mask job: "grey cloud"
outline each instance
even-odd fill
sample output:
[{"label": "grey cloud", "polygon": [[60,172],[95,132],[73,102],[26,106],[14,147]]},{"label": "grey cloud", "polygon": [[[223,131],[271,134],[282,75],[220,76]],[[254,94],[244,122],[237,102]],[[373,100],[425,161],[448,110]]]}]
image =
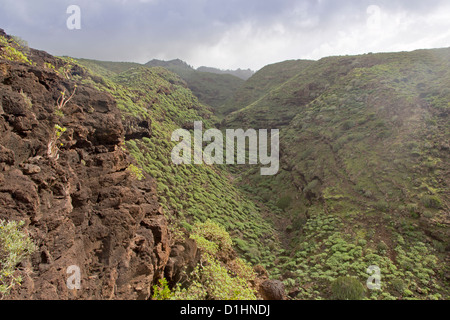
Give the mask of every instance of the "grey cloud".
[{"label": "grey cloud", "polygon": [[[319,55],[326,46],[326,53],[339,46],[338,55],[345,49],[346,38],[338,45],[333,42],[340,35],[349,34],[364,27],[367,16],[366,8],[370,5],[377,5],[389,14],[402,13],[423,16],[447,4],[444,0],[288,0],[132,0],[39,0],[0,0],[0,27],[29,41],[30,45],[54,54],[110,60],[120,60],[144,62],[152,58],[181,58],[193,64],[207,64],[224,68],[237,67],[238,61],[245,63],[252,62],[253,68],[288,57],[299,58]],[[65,27],[66,7],[72,4],[78,4],[82,10],[82,30],[70,31]],[[445,33],[448,29],[443,26],[442,30],[432,29],[432,31]],[[225,51],[228,55],[224,57],[219,51]],[[267,61],[276,57],[280,53],[278,60]],[[267,51],[272,51],[273,56],[268,56]],[[199,59],[209,59],[202,63]]]}]

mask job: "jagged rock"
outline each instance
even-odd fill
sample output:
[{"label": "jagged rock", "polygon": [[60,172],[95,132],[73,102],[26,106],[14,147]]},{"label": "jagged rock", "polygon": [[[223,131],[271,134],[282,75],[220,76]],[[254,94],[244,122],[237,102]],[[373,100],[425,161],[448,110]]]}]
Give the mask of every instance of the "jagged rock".
[{"label": "jagged rock", "polygon": [[277,280],[267,280],[261,284],[259,290],[260,293],[264,300],[284,300],[285,298],[285,291],[284,286],[282,282]]},{"label": "jagged rock", "polygon": [[141,120],[134,117],[127,117],[124,119],[125,135],[125,139],[128,140],[141,139],[145,137],[150,138],[152,134],[151,127],[151,120],[149,119]]},{"label": "jagged rock", "polygon": [[[44,68],[44,61],[57,67],[63,65],[60,61],[44,52],[30,49],[30,59],[37,64],[32,66],[0,60],[0,219],[25,221],[27,231],[39,249],[30,258],[22,263],[23,284],[13,289],[10,299],[149,299],[152,286],[163,276],[171,251],[170,235],[167,221],[161,214],[161,208],[155,195],[155,184],[151,177],[146,175],[142,181],[138,181],[125,169],[132,163],[129,154],[119,146],[125,139],[125,132],[120,113],[111,95],[79,83],[73,98],[63,109],[64,117],[54,115],[58,97],[62,90],[72,93],[76,84],[60,76],[56,73]],[[58,159],[50,159],[47,152],[49,142],[53,137],[56,124],[67,129],[58,142]],[[74,265],[79,266],[81,273],[81,290],[70,290],[66,284],[68,277],[67,268]],[[144,137],[151,134],[150,123],[138,123]],[[32,105],[25,104],[20,89],[32,101]],[[71,72],[83,75],[84,71],[79,68]],[[189,257],[185,257],[182,263],[188,263]]]},{"label": "jagged rock", "polygon": [[165,269],[165,277],[168,281],[170,286],[173,286],[177,283],[183,283],[188,275],[192,272],[197,264],[200,260],[200,252],[198,249],[195,241],[191,239],[187,239],[182,243],[176,243],[172,248],[168,262]]},{"label": "jagged rock", "polygon": [[39,166],[30,164],[25,164],[21,166],[23,170],[24,174],[31,175],[31,174],[35,174],[41,172],[41,168]]}]

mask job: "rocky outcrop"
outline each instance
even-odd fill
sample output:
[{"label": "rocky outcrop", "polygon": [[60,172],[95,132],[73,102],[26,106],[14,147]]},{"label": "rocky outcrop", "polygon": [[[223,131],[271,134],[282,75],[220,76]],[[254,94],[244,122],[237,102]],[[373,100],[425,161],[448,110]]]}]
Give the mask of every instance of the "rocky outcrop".
[{"label": "rocky outcrop", "polygon": [[[63,62],[45,53],[31,49],[29,57],[35,65],[13,62],[0,59],[0,219],[25,221],[27,231],[37,246],[37,251],[19,267],[24,279],[23,284],[12,291],[11,299],[150,299],[151,287],[164,273],[171,251],[168,225],[155,195],[155,184],[149,175],[139,182],[127,168],[133,161],[122,145],[126,135],[151,135],[149,123],[133,123],[125,130],[113,98],[108,94],[66,78],[44,65],[62,66]],[[79,266],[81,273],[81,288],[70,290],[66,284],[70,274],[66,273],[70,266]],[[66,99],[73,93],[73,97],[59,112],[57,106],[61,99],[61,92],[66,92]],[[83,75],[83,70],[73,68],[70,76]],[[136,134],[130,130],[133,126],[140,128]]]},{"label": "rocky outcrop", "polygon": [[266,280],[261,284],[259,288],[259,292],[264,300],[284,300],[286,299],[285,294],[285,290],[284,286],[282,282],[277,280]]}]

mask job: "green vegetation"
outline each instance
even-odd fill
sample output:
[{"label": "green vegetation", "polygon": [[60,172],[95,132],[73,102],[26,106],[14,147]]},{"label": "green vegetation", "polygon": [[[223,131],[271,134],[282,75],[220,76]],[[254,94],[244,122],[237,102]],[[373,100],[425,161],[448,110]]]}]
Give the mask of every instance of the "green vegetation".
[{"label": "green vegetation", "polygon": [[292,60],[266,66],[257,72],[238,89],[235,94],[222,105],[216,108],[216,112],[222,115],[227,115],[235,111],[240,110],[250,105],[264,96],[269,92],[287,81],[299,73],[310,64],[314,61],[298,60]]},{"label": "green vegetation", "polygon": [[[247,195],[230,183],[230,174],[225,166],[217,166],[173,165],[171,158],[171,152],[176,143],[171,141],[172,131],[181,128],[193,128],[194,121],[203,121],[204,128],[211,128],[217,121],[209,107],[202,105],[186,86],[184,81],[177,75],[161,67],[148,68],[144,67],[130,69],[115,75],[106,70],[100,71],[101,67],[97,65],[97,73],[91,71],[91,77],[82,81],[101,90],[111,93],[115,98],[124,118],[150,119],[152,124],[152,137],[126,141],[125,145],[136,160],[136,167],[144,171],[156,180],[158,197],[166,215],[170,219],[174,230],[189,229],[198,222],[204,222],[209,219],[223,226],[231,235],[233,239],[240,239],[240,244],[237,249],[245,259],[255,264],[269,265],[274,259],[279,243],[274,236],[274,231],[269,221],[265,220],[260,209],[249,199]],[[80,64],[84,65],[85,61],[80,59]],[[101,74],[110,76],[103,78]]]},{"label": "green vegetation", "polygon": [[128,168],[127,167],[127,171],[131,172],[135,178],[139,181],[142,181],[140,180],[145,179],[145,177],[141,168],[139,168],[133,164],[130,164]]},{"label": "green vegetation", "polygon": [[67,131],[67,128],[61,126],[57,124],[55,124],[53,133],[48,144],[47,153],[47,154],[51,159],[55,159],[57,160],[59,156],[58,154],[59,150],[59,147],[63,147],[63,143],[59,142],[59,140],[63,134]]},{"label": "green vegetation", "polygon": [[159,280],[159,285],[154,285],[153,288],[153,294],[152,299],[155,300],[168,300],[171,298],[172,294],[170,288],[168,287],[168,283],[166,279],[164,278]]},{"label": "green vegetation", "polygon": [[[181,77],[160,66],[149,68],[135,65],[78,61],[87,68],[90,75],[84,82],[113,95],[124,120],[135,118],[152,122],[152,136],[126,141],[125,145],[136,160],[136,172],[144,172],[156,180],[159,200],[176,233],[189,232],[202,249],[202,263],[190,276],[189,286],[172,288],[169,298],[254,298],[245,285],[247,277],[236,277],[221,257],[233,246],[240,256],[253,265],[262,264],[275,279],[281,280],[295,299],[447,299],[445,249],[448,245],[448,188],[443,177],[448,176],[448,143],[450,136],[448,121],[450,94],[450,53],[444,50],[328,58],[317,61],[291,61],[266,67],[249,79],[228,102],[211,108],[202,104],[186,85],[186,76],[192,68],[181,63],[174,65]],[[173,165],[169,156],[174,145],[170,138],[173,131],[181,127],[191,130],[193,121],[201,120],[206,128],[213,127],[227,114],[221,125],[227,128],[281,128],[282,168],[277,176],[262,177],[257,166],[215,166]],[[382,290],[364,290],[368,276],[367,267],[377,265],[382,273]],[[164,284],[160,283],[156,299],[169,297]],[[205,222],[209,228],[198,229]]]},{"label": "green vegetation", "polygon": [[[284,82],[261,95],[257,95],[257,89],[249,88],[244,105],[225,119],[224,127],[238,127],[279,128],[282,148],[282,168],[276,177],[260,177],[254,168],[244,167],[234,173],[240,176],[238,182],[242,188],[253,194],[256,201],[263,202],[269,209],[276,227],[285,245],[285,250],[269,268],[272,276],[283,281],[289,291],[298,292],[297,299],[316,299],[331,298],[329,287],[338,277],[356,277],[360,283],[365,283],[368,277],[366,270],[369,265],[377,265],[382,271],[382,292],[368,291],[368,299],[435,299],[449,294],[444,275],[447,269],[443,248],[449,245],[447,232],[449,206],[448,187],[442,178],[448,174],[449,153],[450,129],[448,125],[448,104],[450,92],[446,87],[450,84],[450,49],[329,58],[309,63]],[[440,241],[430,241],[429,233],[439,237]],[[403,282],[403,292],[395,281],[400,278]],[[289,205],[285,195],[295,195]]]},{"label": "green vegetation", "polygon": [[4,36],[0,36],[0,58],[16,62],[23,63],[31,65],[32,63],[28,58],[26,54],[27,47],[23,47],[25,43],[20,44],[16,41],[20,38],[13,39],[12,37],[8,39]]},{"label": "green vegetation", "polygon": [[[182,80],[176,80],[181,86],[188,87],[201,103],[212,107],[217,111],[239,89],[245,81],[233,75],[198,71],[179,59],[168,61],[153,60],[144,65],[135,63],[121,62],[108,62],[84,59],[78,61],[97,74],[106,77],[110,78],[121,73],[126,73],[132,69],[138,69],[143,67],[165,69],[177,74]],[[218,111],[217,115],[221,115]]]},{"label": "green vegetation", "polygon": [[355,278],[351,277],[340,277],[332,283],[331,289],[333,294],[333,298],[337,300],[362,300],[364,297],[364,288],[362,284]]},{"label": "green vegetation", "polygon": [[232,249],[232,242],[229,234],[221,227],[210,220],[203,223],[199,223],[194,226],[191,238],[195,239],[202,254],[200,263],[189,276],[189,283],[187,288],[183,288],[181,284],[178,285],[171,298],[178,300],[256,300],[255,292],[251,285],[256,276],[250,266],[242,260],[238,258],[230,261],[229,256]]},{"label": "green vegetation", "polygon": [[35,251],[35,246],[27,234],[21,229],[25,223],[22,220],[21,222],[0,220],[0,299],[7,297],[11,289],[16,285],[20,285],[22,281],[22,277],[17,274],[17,266],[26,258]]}]

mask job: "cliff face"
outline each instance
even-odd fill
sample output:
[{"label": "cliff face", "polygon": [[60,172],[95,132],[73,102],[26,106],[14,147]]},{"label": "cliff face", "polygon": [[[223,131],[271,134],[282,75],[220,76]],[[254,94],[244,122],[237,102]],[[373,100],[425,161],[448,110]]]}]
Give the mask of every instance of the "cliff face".
[{"label": "cliff face", "polygon": [[[32,64],[22,63],[0,59],[0,219],[25,221],[27,230],[39,249],[21,267],[24,283],[13,290],[11,299],[149,299],[152,284],[162,276],[170,255],[170,240],[168,225],[155,195],[155,182],[144,173],[145,179],[139,180],[128,168],[133,161],[122,145],[126,134],[134,134],[124,129],[119,111],[113,98],[108,94],[70,80],[77,76],[83,76],[83,71],[75,68],[65,77],[55,71],[64,66],[64,61],[30,48],[28,57]],[[68,266],[77,265],[81,270],[81,290],[69,290],[66,285]],[[8,37],[0,30],[0,36]]]}]

